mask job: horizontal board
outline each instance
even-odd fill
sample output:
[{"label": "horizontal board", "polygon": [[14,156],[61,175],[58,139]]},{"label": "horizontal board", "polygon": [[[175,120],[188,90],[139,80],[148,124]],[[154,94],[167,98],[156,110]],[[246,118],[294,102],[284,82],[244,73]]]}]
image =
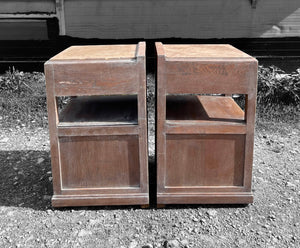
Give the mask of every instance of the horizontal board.
[{"label": "horizontal board", "polygon": [[74,37],[112,39],[141,38],[205,38],[280,37],[287,37],[300,36],[300,11],[299,0],[289,0],[288,2],[280,0],[269,0],[257,1],[256,9],[251,7],[251,0],[203,0],[199,1],[191,0],[166,0],[162,1],[144,0],[115,0],[111,1],[107,0],[67,0],[65,6],[66,34]]},{"label": "horizontal board", "polygon": [[78,196],[70,195],[72,196],[64,195],[54,195],[52,198],[52,206],[55,207],[78,206],[86,206],[109,205],[135,205],[148,204],[149,202],[149,198],[148,194],[132,194],[126,193],[128,194],[109,194],[105,195],[101,194],[95,195],[76,195]]},{"label": "horizontal board", "polygon": [[142,187],[110,187],[104,188],[106,187],[103,187],[99,188],[84,188],[66,189],[62,189],[61,194],[61,195],[68,196],[79,196],[80,194],[89,195],[98,195],[102,194],[106,195],[109,194],[113,194],[117,195],[119,194],[123,194],[124,196],[129,193],[131,194],[135,194],[144,193],[141,188]]},{"label": "horizontal board", "polygon": [[55,1],[57,0],[1,0],[1,3],[0,14],[3,13],[38,13],[36,12],[43,13],[55,13]]},{"label": "horizontal board", "polygon": [[165,74],[166,80],[166,92],[170,94],[193,93],[201,93],[212,94],[219,93],[223,94],[235,92],[241,94],[246,94],[254,90],[256,86],[257,61],[251,61],[223,61],[218,61],[166,61],[166,70]]},{"label": "horizontal board", "polygon": [[249,192],[241,192],[237,193],[230,193],[232,194],[224,193],[219,193],[221,194],[214,193],[210,193],[204,194],[206,193],[194,194],[163,194],[159,193],[157,196],[157,203],[160,204],[248,204],[253,202],[253,194]]},{"label": "horizontal board", "polygon": [[[137,134],[139,133],[139,129],[137,125],[119,125],[109,126],[91,125],[90,123],[86,123],[81,126],[77,126],[73,124],[69,123],[64,123],[66,124],[59,124],[58,127],[58,136],[88,136],[109,135],[124,135]],[[69,126],[66,125],[69,124]]]},{"label": "horizontal board", "polygon": [[47,25],[47,21],[45,20],[38,20],[18,19],[0,19],[0,40],[48,40]]},{"label": "horizontal board", "polygon": [[245,134],[247,130],[246,129],[246,125],[242,123],[229,122],[215,121],[203,121],[199,120],[193,121],[174,121],[168,120],[167,122],[166,120],[165,132],[169,134],[200,134],[198,133],[207,134]]},{"label": "horizontal board", "polygon": [[138,80],[139,76],[137,72],[136,62],[104,62],[102,63],[98,61],[93,62],[89,61],[81,62],[60,62],[62,63],[57,62],[47,63],[46,66],[51,66],[52,64],[55,75],[55,84],[54,88],[56,96],[93,95],[134,94],[137,94],[139,88],[139,84]]}]

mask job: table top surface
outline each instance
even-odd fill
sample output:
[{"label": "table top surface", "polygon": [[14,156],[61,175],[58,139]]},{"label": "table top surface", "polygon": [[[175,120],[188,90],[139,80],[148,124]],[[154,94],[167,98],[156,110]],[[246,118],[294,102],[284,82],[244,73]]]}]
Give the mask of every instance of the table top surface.
[{"label": "table top surface", "polygon": [[132,59],[136,58],[137,45],[91,45],[86,46],[72,46],[66,49],[60,53],[50,59],[51,61],[64,60],[96,60],[125,59]]},{"label": "table top surface", "polygon": [[230,45],[208,45],[192,44],[190,45],[163,45],[164,49],[165,55],[168,58],[226,58],[251,58],[251,56],[245,53]]}]

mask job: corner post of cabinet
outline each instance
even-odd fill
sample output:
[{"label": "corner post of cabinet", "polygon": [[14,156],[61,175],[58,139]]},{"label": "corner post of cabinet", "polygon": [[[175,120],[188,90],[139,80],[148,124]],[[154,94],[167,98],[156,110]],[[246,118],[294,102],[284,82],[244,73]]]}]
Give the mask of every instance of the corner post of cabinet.
[{"label": "corner post of cabinet", "polygon": [[139,135],[140,163],[141,167],[140,174],[140,186],[142,192],[149,192],[148,181],[148,148],[147,139],[148,141],[147,134],[147,111],[146,106],[147,108],[146,100],[147,96],[146,95],[146,57],[145,59],[146,53],[146,42],[139,42],[137,46],[136,54],[137,64],[138,77],[137,78],[139,87],[138,92],[138,115]]},{"label": "corner post of cabinet", "polygon": [[250,70],[249,75],[249,87],[248,91],[246,95],[245,104],[245,119],[247,127],[246,128],[245,151],[245,158],[244,179],[244,186],[247,191],[251,191],[251,186],[253,157],[254,141],[255,118],[256,108],[257,86],[257,78],[258,62],[255,58],[251,62],[249,69]]},{"label": "corner post of cabinet", "polygon": [[51,151],[52,171],[53,185],[54,195],[61,193],[61,185],[59,163],[59,145],[57,125],[59,120],[58,119],[58,110],[57,101],[55,93],[54,67],[53,62],[47,61],[44,66],[46,83],[46,87],[47,103],[49,130]]},{"label": "corner post of cabinet", "polygon": [[146,60],[145,56],[146,50],[146,46],[145,42],[139,42],[137,48],[136,54],[137,62],[137,66],[138,76],[137,78],[139,87],[138,92],[138,121],[139,125],[143,125],[147,124],[147,120],[146,99],[146,89],[147,91],[146,82]]},{"label": "corner post of cabinet", "polygon": [[157,190],[159,194],[165,191],[165,169],[166,163],[166,136],[165,132],[166,112],[166,58],[164,48],[162,42],[156,42],[157,62],[157,107],[156,130],[156,144],[157,150],[156,148],[157,170]]}]

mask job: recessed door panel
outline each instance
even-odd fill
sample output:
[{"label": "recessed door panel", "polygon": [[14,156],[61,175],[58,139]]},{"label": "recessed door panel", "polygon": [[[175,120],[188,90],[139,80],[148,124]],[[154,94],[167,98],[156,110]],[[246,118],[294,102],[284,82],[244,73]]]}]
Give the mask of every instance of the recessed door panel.
[{"label": "recessed door panel", "polygon": [[138,135],[120,135],[118,136],[65,137],[61,137],[59,140],[60,146],[60,161],[62,185],[63,189],[80,188],[85,188],[89,189],[94,188],[107,188],[130,187],[138,187],[140,183],[139,155],[138,139]]},{"label": "recessed door panel", "polygon": [[165,183],[166,187],[184,187],[207,186],[243,186],[243,180],[244,158],[245,135],[167,135],[166,146],[166,172]]}]

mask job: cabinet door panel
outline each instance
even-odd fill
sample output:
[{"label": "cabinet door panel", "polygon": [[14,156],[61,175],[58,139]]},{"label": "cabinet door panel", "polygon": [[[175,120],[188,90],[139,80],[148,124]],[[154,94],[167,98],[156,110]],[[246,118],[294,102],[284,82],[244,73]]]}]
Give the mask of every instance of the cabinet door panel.
[{"label": "cabinet door panel", "polygon": [[243,186],[243,180],[244,158],[245,135],[167,135],[167,139],[166,143],[167,147],[166,156],[166,168],[165,185],[171,187],[216,186]]},{"label": "cabinet door panel", "polygon": [[138,136],[134,135],[121,135],[119,136],[96,136],[86,137],[63,137],[59,139],[60,145],[60,160],[62,183],[62,187],[65,189],[80,188],[98,188],[133,187],[139,187],[140,181]]}]

